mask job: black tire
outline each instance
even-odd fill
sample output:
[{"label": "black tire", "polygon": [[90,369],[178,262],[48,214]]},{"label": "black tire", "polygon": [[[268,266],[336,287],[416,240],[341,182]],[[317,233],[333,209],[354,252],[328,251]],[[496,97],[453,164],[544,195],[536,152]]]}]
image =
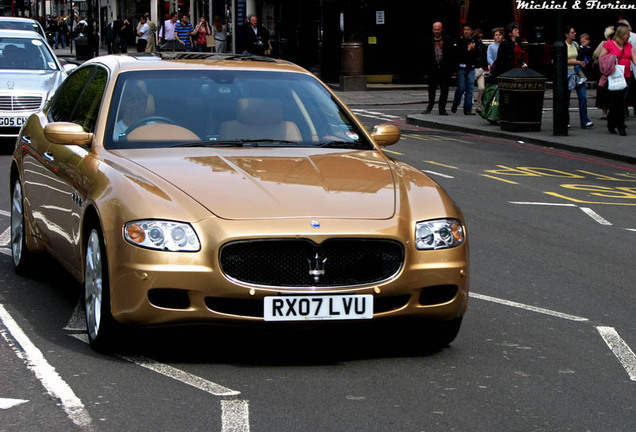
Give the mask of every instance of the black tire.
[{"label": "black tire", "polygon": [[100,352],[108,352],[112,350],[116,342],[118,326],[111,313],[109,280],[108,275],[108,265],[106,251],[104,245],[103,236],[98,228],[90,228],[86,239],[85,250],[84,291],[83,295],[88,338],[92,348]]},{"label": "black tire", "polygon": [[26,241],[26,232],[24,212],[24,200],[22,186],[20,180],[16,179],[12,187],[11,204],[11,246],[13,266],[16,273],[20,275],[24,275],[28,274],[32,267],[33,255],[29,250]]},{"label": "black tire", "polygon": [[435,348],[442,348],[448,346],[454,341],[458,334],[462,323],[462,316],[448,321],[435,321],[430,324],[430,339]]}]

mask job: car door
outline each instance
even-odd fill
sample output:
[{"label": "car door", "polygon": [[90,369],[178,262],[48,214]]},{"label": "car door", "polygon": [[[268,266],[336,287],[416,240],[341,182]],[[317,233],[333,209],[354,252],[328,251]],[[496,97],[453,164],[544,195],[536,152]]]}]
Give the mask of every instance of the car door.
[{"label": "car door", "polygon": [[[54,186],[50,190],[45,203],[47,216],[48,237],[52,248],[57,257],[73,268],[80,269],[81,253],[79,245],[80,239],[80,225],[82,210],[91,183],[82,172],[92,158],[91,148],[83,146],[59,145],[51,142],[43,156],[47,163],[47,183]],[[96,66],[88,66],[79,69],[68,78],[58,100],[54,102],[49,113],[49,121],[70,122],[81,125],[86,132],[94,132],[96,122],[108,75],[104,68]]]}]

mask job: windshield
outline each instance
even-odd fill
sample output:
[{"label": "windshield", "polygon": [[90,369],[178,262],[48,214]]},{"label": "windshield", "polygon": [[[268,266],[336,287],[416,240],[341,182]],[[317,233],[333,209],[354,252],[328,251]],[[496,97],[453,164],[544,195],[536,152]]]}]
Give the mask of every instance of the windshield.
[{"label": "windshield", "polygon": [[57,70],[58,68],[48,47],[40,39],[0,37],[0,70],[12,69],[17,70]]},{"label": "windshield", "polygon": [[250,146],[274,147],[287,146],[323,146],[360,149],[373,149],[372,144],[366,140],[351,120],[332,98],[329,92],[312,76],[295,73],[252,71],[204,70],[149,71],[121,73],[118,78],[110,111],[104,144],[106,148],[121,148],[195,146],[243,147]]}]

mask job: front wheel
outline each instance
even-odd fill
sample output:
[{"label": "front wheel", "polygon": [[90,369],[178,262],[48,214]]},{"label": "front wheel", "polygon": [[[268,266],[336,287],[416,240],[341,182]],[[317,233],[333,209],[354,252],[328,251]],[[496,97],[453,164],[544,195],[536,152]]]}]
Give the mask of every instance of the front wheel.
[{"label": "front wheel", "polygon": [[107,351],[112,348],[117,326],[111,312],[110,303],[110,290],[108,276],[107,258],[102,235],[98,229],[92,228],[87,239],[85,261],[84,293],[85,311],[88,336],[91,347],[98,351]]},{"label": "front wheel", "polygon": [[32,259],[32,255],[28,249],[26,242],[26,234],[24,210],[24,202],[22,188],[20,180],[16,179],[12,188],[11,209],[11,247],[14,269],[17,274],[26,274],[29,269],[29,265]]}]

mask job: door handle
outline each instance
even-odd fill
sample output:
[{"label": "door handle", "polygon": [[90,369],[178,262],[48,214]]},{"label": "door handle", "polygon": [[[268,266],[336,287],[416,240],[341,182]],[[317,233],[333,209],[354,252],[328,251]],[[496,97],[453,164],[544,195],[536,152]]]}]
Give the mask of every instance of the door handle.
[{"label": "door handle", "polygon": [[43,155],[43,156],[46,160],[50,162],[54,162],[54,158],[53,154],[49,152],[45,152]]}]

